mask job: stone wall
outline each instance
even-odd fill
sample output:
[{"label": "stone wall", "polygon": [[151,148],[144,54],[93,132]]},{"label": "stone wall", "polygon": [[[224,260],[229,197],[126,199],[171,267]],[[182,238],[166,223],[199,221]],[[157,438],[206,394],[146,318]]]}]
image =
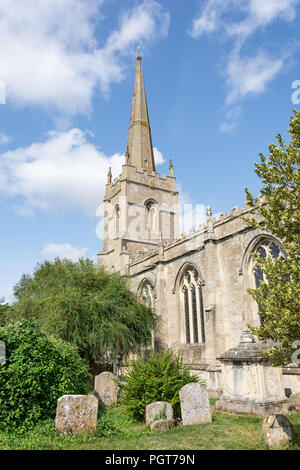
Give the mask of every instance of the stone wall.
[{"label": "stone wall", "polygon": [[[161,317],[160,328],[156,338],[156,344],[172,347],[183,352],[185,363],[195,365],[194,371],[206,379],[212,396],[219,396],[222,390],[222,380],[219,362],[216,358],[236,344],[246,323],[258,324],[260,320],[257,310],[257,305],[246,290],[255,287],[250,254],[260,240],[266,237],[273,238],[270,234],[249,228],[239,215],[247,216],[248,208],[239,210],[235,208],[230,216],[223,215],[214,225],[214,236],[209,238],[207,227],[203,227],[178,240],[168,243],[161,249],[152,250],[139,258],[132,259],[126,270],[131,277],[131,287],[136,292],[144,280],[148,280],[154,288],[155,308]],[[186,344],[184,338],[184,318],[180,296],[179,285],[181,275],[188,265],[197,269],[201,278],[204,304],[206,341],[202,344]],[[298,386],[298,378],[283,375],[287,384],[293,383],[292,387]]]}]

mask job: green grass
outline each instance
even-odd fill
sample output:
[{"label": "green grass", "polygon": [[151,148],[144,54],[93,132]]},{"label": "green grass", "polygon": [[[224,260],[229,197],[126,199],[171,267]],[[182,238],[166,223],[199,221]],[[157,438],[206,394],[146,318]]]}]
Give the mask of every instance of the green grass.
[{"label": "green grass", "polygon": [[[143,423],[134,423],[126,414],[125,409],[121,406],[101,410],[96,433],[88,435],[74,436],[60,436],[56,430],[52,420],[39,423],[35,428],[21,435],[15,434],[0,433],[0,450],[16,449],[29,450],[69,450],[74,449],[83,450],[87,449],[94,450],[127,450],[154,449],[167,450],[176,449],[181,450],[212,449],[216,450],[227,449],[238,450],[267,449],[263,436],[262,427],[262,418],[252,416],[238,415],[231,413],[213,412],[213,423],[189,426],[178,426],[161,433],[150,432]],[[300,450],[300,413],[288,415],[296,433],[296,440],[290,448]]]}]

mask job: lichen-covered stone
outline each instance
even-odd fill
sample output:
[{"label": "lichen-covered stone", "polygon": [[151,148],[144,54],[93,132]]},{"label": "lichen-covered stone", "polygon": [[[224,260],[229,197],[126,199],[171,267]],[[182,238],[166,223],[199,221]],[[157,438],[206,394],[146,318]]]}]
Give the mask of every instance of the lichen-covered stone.
[{"label": "lichen-covered stone", "polygon": [[156,421],[167,420],[172,421],[173,419],[173,411],[172,406],[170,403],[166,402],[161,402],[157,401],[159,402],[154,402],[146,406],[146,415],[145,413],[146,421],[146,425],[151,427],[151,424],[155,422]]},{"label": "lichen-covered stone", "polygon": [[240,412],[264,416],[277,413],[281,410],[286,400],[281,369],[272,366],[267,357],[263,356],[261,352],[260,347],[256,342],[254,337],[246,328],[242,333],[239,344],[235,347],[230,349],[219,357],[222,366],[223,388],[222,396],[216,404],[217,409],[225,411],[229,411]]},{"label": "lichen-covered stone", "polygon": [[58,399],[56,415],[56,422],[55,420],[56,427],[61,434],[69,434],[67,433],[78,434],[95,431],[97,423],[98,409],[98,402],[97,398],[91,395],[64,395]]},{"label": "lichen-covered stone", "polygon": [[265,438],[269,447],[273,448],[277,448],[285,446],[293,439],[293,429],[291,424],[286,417],[280,414],[274,414],[276,415],[271,415],[265,418],[263,424],[263,429]]},{"label": "lichen-covered stone", "polygon": [[117,403],[118,397],[119,387],[117,382],[119,378],[114,374],[110,372],[104,372],[95,377],[94,392],[96,397],[105,405],[109,406]]},{"label": "lichen-covered stone", "polygon": [[183,425],[187,425],[207,423],[211,422],[212,420],[210,407],[208,394],[204,388],[198,383],[190,383],[181,388],[179,393],[180,399],[181,410],[182,420]]},{"label": "lichen-covered stone", "polygon": [[151,423],[150,425],[150,429],[153,431],[158,431],[162,432],[167,430],[173,426],[174,422],[173,420],[167,419],[163,419],[161,420],[157,420]]}]

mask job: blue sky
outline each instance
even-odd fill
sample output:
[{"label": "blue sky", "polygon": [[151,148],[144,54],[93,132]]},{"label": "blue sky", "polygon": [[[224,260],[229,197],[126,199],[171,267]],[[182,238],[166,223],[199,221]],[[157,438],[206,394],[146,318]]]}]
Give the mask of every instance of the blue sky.
[{"label": "blue sky", "polygon": [[293,108],[300,109],[300,0],[88,0],[0,0],[0,228],[1,246],[0,296],[11,299],[12,287],[24,272],[31,272],[38,262],[58,256],[67,256],[75,259],[82,254],[94,258],[101,248],[101,206],[108,167],[112,165],[113,177],[118,176],[126,147],[137,44],[142,43],[143,69],[158,172],[168,174],[169,157],[173,159],[175,175],[184,203],[211,205],[214,213],[244,205],[246,187],[256,194],[260,186],[253,169],[260,151],[265,153],[279,131],[286,139],[289,121]]}]

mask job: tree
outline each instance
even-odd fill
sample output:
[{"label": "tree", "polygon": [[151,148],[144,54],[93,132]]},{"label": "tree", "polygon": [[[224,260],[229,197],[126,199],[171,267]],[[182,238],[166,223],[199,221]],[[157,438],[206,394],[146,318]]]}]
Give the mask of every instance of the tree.
[{"label": "tree", "polygon": [[[252,208],[252,216],[248,221],[251,226],[260,230],[268,231],[281,240],[285,251],[285,259],[262,258],[255,254],[253,256],[257,264],[265,274],[266,280],[255,290],[249,289],[250,293],[259,305],[259,313],[262,319],[261,325],[257,327],[248,325],[253,333],[261,339],[270,339],[277,341],[276,345],[266,352],[275,366],[293,362],[295,349],[300,338],[300,199],[300,174],[299,170],[300,154],[300,112],[294,110],[294,116],[291,117],[289,133],[291,137],[290,145],[285,144],[280,134],[277,137],[278,145],[273,144],[269,145],[269,158],[260,153],[260,163],[255,164],[255,171],[261,180],[262,186],[259,198],[254,198],[246,188],[247,202]],[[263,222],[259,224],[261,217]]]},{"label": "tree", "polygon": [[117,273],[110,273],[103,269],[98,269],[90,259],[81,259],[77,262],[65,259],[61,260],[57,258],[54,262],[46,261],[42,264],[37,266],[32,276],[24,275],[14,289],[14,294],[18,301],[15,305],[16,316],[20,318],[37,318],[44,331],[73,344],[77,346],[80,354],[88,360],[89,364],[93,367],[98,363],[105,365],[111,364],[132,352],[138,352],[140,348],[151,345],[152,330],[156,328],[157,316],[153,311],[140,302],[136,296],[129,288],[126,278]]},{"label": "tree", "polygon": [[4,298],[0,298],[0,326],[4,325],[9,318],[11,313],[13,313],[13,308],[8,304],[10,303],[6,302]]}]

